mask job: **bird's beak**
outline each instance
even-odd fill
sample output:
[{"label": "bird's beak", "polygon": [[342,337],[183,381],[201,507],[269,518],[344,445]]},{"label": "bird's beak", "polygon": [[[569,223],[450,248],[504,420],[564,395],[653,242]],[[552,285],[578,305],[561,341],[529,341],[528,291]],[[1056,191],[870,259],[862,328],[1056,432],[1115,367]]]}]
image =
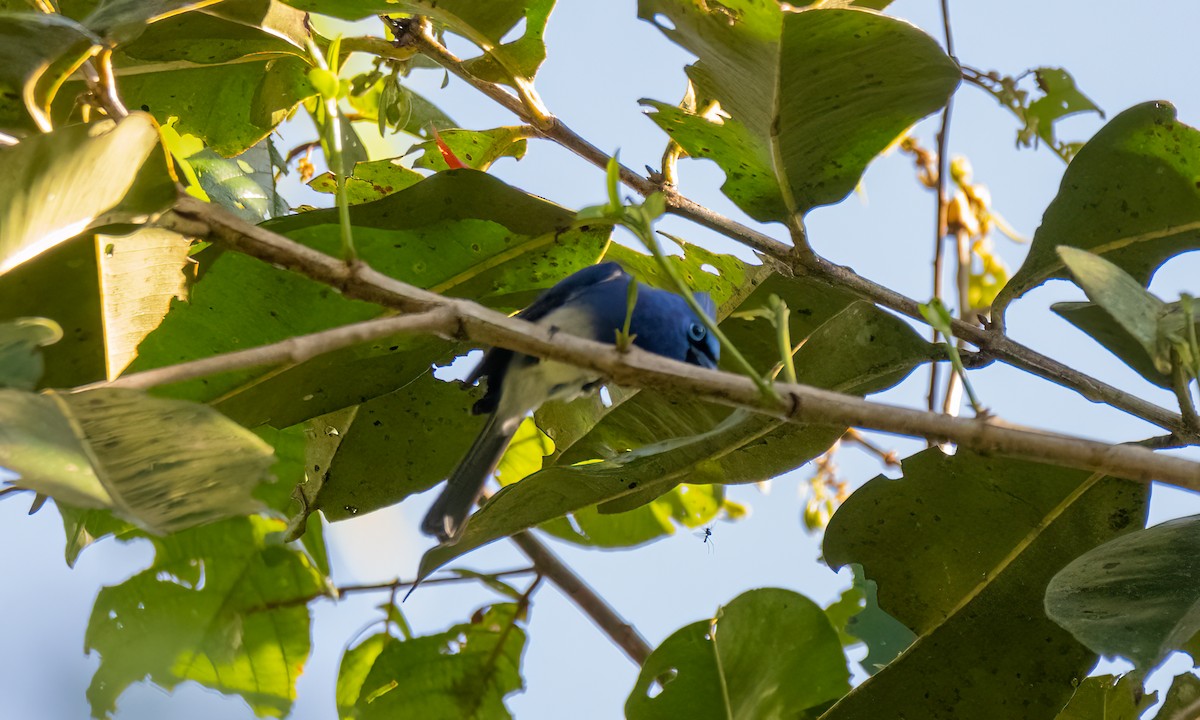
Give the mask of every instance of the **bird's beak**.
[{"label": "bird's beak", "polygon": [[687,360],[688,362],[702,367],[708,369],[713,370],[717,369],[717,361],[702,349],[693,346],[688,348]]}]

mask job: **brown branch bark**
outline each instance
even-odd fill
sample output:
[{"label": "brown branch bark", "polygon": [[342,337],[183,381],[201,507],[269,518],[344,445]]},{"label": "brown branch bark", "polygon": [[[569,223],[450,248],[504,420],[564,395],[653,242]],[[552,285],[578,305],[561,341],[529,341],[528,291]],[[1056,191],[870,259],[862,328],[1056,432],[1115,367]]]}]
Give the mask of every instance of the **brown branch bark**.
[{"label": "brown branch bark", "polygon": [[1036,460],[1062,466],[1103,472],[1145,482],[1155,480],[1200,491],[1200,463],[1158,454],[1139,446],[1109,444],[1009,425],[995,419],[956,418],[867,400],[807,386],[781,383],[774,386],[783,402],[764,397],[752,380],[743,376],[708,370],[641,351],[619,352],[612,346],[561,333],[492,311],[467,300],[442,296],[392,279],[360,263],[348,264],[243,221],[216,206],[183,195],[175,212],[161,222],[175,231],[224,243],[227,247],[334,286],[346,296],[413,313],[444,309],[448,318],[439,333],[575,364],[628,387],[648,387],[763,413],[794,422],[816,422],[862,428],[956,444],[977,451]]},{"label": "brown branch bark", "polygon": [[546,546],[529,531],[518,533],[510,538],[533,563],[538,572],[552,582],[574,603],[640,667],[650,655],[652,649],[645,639],[593,590]]}]

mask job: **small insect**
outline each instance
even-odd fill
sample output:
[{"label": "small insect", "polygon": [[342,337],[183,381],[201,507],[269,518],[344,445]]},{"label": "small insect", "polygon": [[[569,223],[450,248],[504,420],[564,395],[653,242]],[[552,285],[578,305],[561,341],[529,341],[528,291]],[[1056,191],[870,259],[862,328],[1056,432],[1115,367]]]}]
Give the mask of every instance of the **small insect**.
[{"label": "small insect", "polygon": [[712,539],[713,531],[711,527],[706,527],[700,532],[695,533],[696,537],[701,538],[703,543],[707,545],[711,554],[715,549],[715,540]]}]

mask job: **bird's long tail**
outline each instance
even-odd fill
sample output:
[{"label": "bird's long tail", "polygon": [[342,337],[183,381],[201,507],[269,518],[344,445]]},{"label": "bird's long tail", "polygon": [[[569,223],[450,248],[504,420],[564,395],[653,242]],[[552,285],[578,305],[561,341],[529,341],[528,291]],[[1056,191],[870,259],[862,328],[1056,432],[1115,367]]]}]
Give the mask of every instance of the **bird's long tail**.
[{"label": "bird's long tail", "polygon": [[423,533],[437,538],[443,543],[456,541],[465,526],[467,518],[487,479],[495,470],[519,423],[507,421],[492,414],[461,462],[450,476],[441,494],[433,504],[423,520],[421,528]]}]

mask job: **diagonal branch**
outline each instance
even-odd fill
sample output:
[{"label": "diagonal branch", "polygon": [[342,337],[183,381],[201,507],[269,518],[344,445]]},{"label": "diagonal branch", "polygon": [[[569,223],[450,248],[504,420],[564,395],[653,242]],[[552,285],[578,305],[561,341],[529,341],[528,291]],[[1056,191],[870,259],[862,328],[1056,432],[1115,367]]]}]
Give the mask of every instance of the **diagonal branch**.
[{"label": "diagonal branch", "polygon": [[504,315],[463,299],[446,297],[403,283],[359,263],[349,264],[236,218],[222,208],[182,195],[175,211],[160,223],[181,233],[218,241],[230,248],[335,287],[348,297],[410,312],[445,311],[448,318],[438,334],[464,338],[480,344],[498,346],[587,368],[621,385],[662,391],[747,409],[793,422],[809,422],[856,427],[956,444],[976,451],[1030,459],[1067,467],[1103,472],[1143,482],[1160,481],[1200,492],[1200,463],[1160,454],[1135,445],[1112,445],[1071,436],[1018,427],[993,419],[960,418],[876,402],[798,384],[782,383],[774,385],[780,399],[765,397],[751,379],[675,361],[634,348],[624,353],[607,344],[587,340]]},{"label": "diagonal branch", "polygon": [[[810,253],[794,255],[791,246],[715,212],[681,195],[672,188],[654,182],[621,165],[620,180],[642,196],[663,192],[668,211],[720,233],[765,255],[782,271],[805,274],[849,291],[867,300],[922,322],[916,301],[859,275],[852,270]],[[1179,415],[1069,367],[1011,339],[1001,332],[983,328],[959,319],[953,319],[951,328],[955,336],[972,344],[991,357],[1075,391],[1091,401],[1110,405],[1174,433],[1190,441],[1200,443],[1200,435],[1188,428]],[[555,142],[601,169],[606,168],[610,158],[551,114],[541,119],[531,117],[519,99],[501,86],[481,80],[464,70],[459,59],[432,37],[414,29],[395,40],[399,46],[391,51],[399,57],[410,57],[413,47],[528,123],[535,124],[542,136]]]}]

